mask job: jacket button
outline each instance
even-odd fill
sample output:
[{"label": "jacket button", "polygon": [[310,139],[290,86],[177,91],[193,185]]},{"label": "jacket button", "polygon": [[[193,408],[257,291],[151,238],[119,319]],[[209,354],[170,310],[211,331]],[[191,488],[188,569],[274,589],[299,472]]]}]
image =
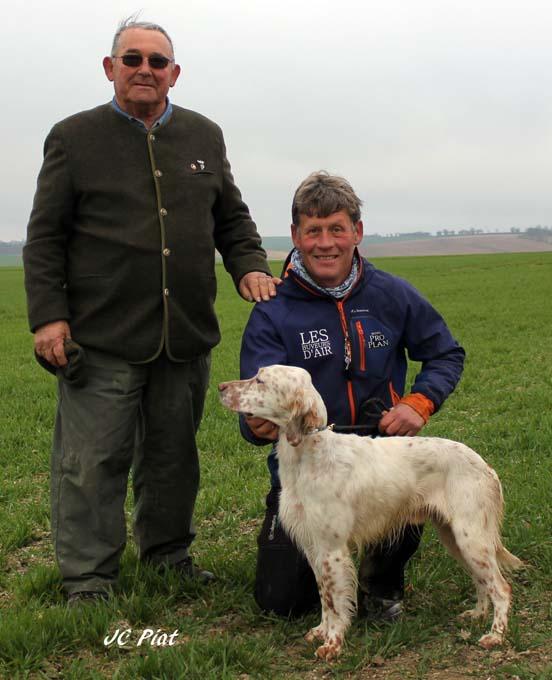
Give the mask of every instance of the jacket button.
[{"label": "jacket button", "polygon": [[149,137],[150,141],[155,141],[155,136],[154,134],[150,134]]},{"label": "jacket button", "polygon": [[154,172],[155,177],[161,177],[163,173],[158,169],[157,168]]},{"label": "jacket button", "polygon": [[160,212],[160,215],[164,217],[165,216],[168,214],[167,210],[165,208],[161,208],[159,212]]},{"label": "jacket button", "polygon": [[164,296],[167,297],[169,296],[169,289],[167,288],[165,288],[163,292]]},{"label": "jacket button", "polygon": [[171,252],[169,248],[164,248],[162,252],[165,257],[167,257],[169,256]]}]

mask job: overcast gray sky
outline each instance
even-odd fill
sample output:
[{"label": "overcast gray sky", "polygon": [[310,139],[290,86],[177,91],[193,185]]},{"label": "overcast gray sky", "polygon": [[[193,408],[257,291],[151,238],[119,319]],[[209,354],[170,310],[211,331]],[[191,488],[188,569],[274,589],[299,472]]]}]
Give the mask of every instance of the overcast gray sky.
[{"label": "overcast gray sky", "polygon": [[472,228],[497,229],[552,224],[552,3],[548,0],[340,0],[280,0],[271,3],[251,0],[162,0],[143,6],[124,0],[98,0],[88,3],[65,0],[28,0],[11,6],[3,15],[2,68],[2,143],[0,240],[23,239],[41,160],[43,139],[55,121],[110,99],[113,93],[101,67],[119,20],[142,8],[141,19],[160,22],[172,36],[182,74],[170,97],[175,103],[208,115],[223,127],[235,177],[263,236],[288,235],[292,194],[298,183],[311,171],[323,168],[348,178],[364,202],[365,233]]}]

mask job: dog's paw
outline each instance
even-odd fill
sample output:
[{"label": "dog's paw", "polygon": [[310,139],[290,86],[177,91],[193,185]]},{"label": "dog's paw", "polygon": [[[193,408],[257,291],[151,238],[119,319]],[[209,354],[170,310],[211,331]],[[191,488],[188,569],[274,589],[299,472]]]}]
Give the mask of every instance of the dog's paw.
[{"label": "dog's paw", "polygon": [[471,620],[481,619],[485,617],[487,612],[482,609],[475,608],[473,609],[467,610],[460,614],[459,617],[461,619],[473,619]]},{"label": "dog's paw", "polygon": [[325,640],[326,636],[323,626],[320,625],[308,631],[305,635],[305,640],[308,642],[313,642],[316,640]]},{"label": "dog's paw", "polygon": [[325,642],[326,643],[317,649],[315,654],[317,658],[329,661],[336,659],[340,653],[342,649],[342,638],[338,635],[330,638]]},{"label": "dog's paw", "polygon": [[503,641],[503,637],[500,635],[495,633],[491,633],[483,636],[479,639],[479,645],[488,650],[489,650],[497,646],[501,645]]}]

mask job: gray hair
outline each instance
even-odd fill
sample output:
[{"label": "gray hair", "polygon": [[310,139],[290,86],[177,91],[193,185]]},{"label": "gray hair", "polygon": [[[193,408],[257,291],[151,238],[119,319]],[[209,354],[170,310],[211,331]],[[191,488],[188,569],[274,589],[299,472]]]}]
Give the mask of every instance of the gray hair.
[{"label": "gray hair", "polygon": [[138,20],[139,13],[135,13],[121,21],[114,36],[111,51],[111,56],[116,56],[120,38],[123,32],[129,29],[135,29],[150,30],[160,32],[168,41],[170,45],[173,58],[174,56],[174,49],[172,40],[164,28],[157,24]]},{"label": "gray hair", "polygon": [[356,194],[348,181],[341,177],[332,175],[322,170],[310,174],[299,186],[295,193],[292,204],[292,221],[295,226],[299,225],[301,215],[323,218],[342,210],[346,211],[355,225],[360,219],[362,202]]}]

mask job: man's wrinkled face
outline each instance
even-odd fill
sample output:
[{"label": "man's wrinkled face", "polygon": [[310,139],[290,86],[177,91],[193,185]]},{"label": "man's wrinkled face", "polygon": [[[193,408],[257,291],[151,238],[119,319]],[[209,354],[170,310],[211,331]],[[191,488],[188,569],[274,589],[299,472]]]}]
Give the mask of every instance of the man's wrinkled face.
[{"label": "man's wrinkled face", "polygon": [[314,216],[300,215],[299,225],[292,225],[292,236],[294,245],[301,253],[305,267],[313,280],[323,287],[328,288],[337,286],[344,282],[351,270],[355,247],[362,241],[363,227],[361,220],[354,224],[348,213],[342,210],[323,218]]},{"label": "man's wrinkled face", "polygon": [[[154,69],[149,65],[148,56],[160,56],[173,60],[173,55],[170,43],[164,35],[158,31],[135,28],[131,28],[126,30],[121,34],[117,50],[116,58],[105,57],[103,63],[106,75],[114,84],[116,100],[123,110],[132,113],[136,107],[163,108],[170,87],[174,85],[180,73],[180,67],[171,60],[164,69]],[[141,55],[143,59],[141,65],[135,67],[125,66],[121,58],[125,54]]]}]

